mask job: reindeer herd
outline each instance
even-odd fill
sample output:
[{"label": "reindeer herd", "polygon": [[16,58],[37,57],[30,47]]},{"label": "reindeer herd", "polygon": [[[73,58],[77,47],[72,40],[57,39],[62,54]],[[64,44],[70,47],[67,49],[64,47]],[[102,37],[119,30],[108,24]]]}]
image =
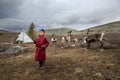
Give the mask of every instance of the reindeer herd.
[{"label": "reindeer herd", "polygon": [[72,31],[69,31],[68,34],[69,35],[63,36],[62,35],[60,40],[58,40],[54,34],[51,36],[51,40],[52,44],[60,47],[63,48],[68,47],[66,48],[73,47],[83,47],[89,49],[91,49],[91,46],[95,44],[96,45],[96,49],[103,49],[104,42],[103,44],[103,42],[105,33],[92,34],[88,34],[88,31],[87,34],[81,37],[80,36],[74,37],[74,35],[72,35]]}]

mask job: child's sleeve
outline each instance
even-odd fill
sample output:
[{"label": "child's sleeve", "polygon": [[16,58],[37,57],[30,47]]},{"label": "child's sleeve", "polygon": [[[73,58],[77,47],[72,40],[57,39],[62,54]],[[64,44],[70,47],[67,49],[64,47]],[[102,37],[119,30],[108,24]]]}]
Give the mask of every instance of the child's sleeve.
[{"label": "child's sleeve", "polygon": [[36,40],[37,38],[33,41],[34,43],[35,44],[36,44]]},{"label": "child's sleeve", "polygon": [[36,44],[36,40],[34,40],[34,44]]},{"label": "child's sleeve", "polygon": [[44,45],[41,46],[44,46],[46,49],[49,45],[49,42],[47,38],[45,36],[45,41]]}]

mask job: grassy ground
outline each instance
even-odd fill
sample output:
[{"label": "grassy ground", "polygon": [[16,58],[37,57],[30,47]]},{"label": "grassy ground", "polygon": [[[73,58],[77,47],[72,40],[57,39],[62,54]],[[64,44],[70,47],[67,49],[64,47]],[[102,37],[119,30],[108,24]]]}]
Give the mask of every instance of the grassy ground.
[{"label": "grassy ground", "polygon": [[101,52],[98,50],[88,50],[81,48],[62,49],[58,48],[52,49],[54,48],[50,47],[47,50],[47,55],[46,66],[43,70],[39,70],[38,68],[38,64],[33,62],[33,53],[29,53],[25,54],[26,53],[21,53],[9,55],[1,54],[0,57],[0,80],[120,80],[120,51],[119,49],[105,50],[102,52]]}]

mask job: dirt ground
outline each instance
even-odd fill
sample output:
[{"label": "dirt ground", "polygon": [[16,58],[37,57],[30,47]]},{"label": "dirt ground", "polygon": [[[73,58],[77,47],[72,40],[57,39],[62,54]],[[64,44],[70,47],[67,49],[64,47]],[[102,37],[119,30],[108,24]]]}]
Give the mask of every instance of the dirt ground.
[{"label": "dirt ground", "polygon": [[[101,52],[98,50],[87,50],[83,48],[75,48],[63,49],[51,47],[50,46],[47,50],[47,55],[46,66],[43,70],[39,70],[38,67],[38,63],[34,63],[33,56],[34,56],[33,51],[26,53],[9,54],[0,54],[0,80],[120,80],[120,49],[111,49],[105,50],[102,52]],[[33,48],[32,50],[34,50]]]}]

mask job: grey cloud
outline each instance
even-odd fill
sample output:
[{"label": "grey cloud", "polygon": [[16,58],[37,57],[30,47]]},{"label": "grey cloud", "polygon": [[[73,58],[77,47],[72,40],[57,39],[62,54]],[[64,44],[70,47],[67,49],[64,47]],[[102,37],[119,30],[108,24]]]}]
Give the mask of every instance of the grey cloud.
[{"label": "grey cloud", "polygon": [[0,19],[7,18],[11,17],[18,16],[19,12],[19,8],[22,3],[22,0],[0,0]]},{"label": "grey cloud", "polygon": [[13,32],[19,31],[23,29],[27,30],[27,29],[29,25],[28,23],[30,23],[28,21],[15,19],[13,18],[7,18],[9,19],[4,19],[0,20],[0,29],[11,31],[15,31]]},{"label": "grey cloud", "polygon": [[[19,19],[24,21],[25,20],[27,24],[30,24],[30,22],[36,22],[34,23],[39,26],[36,27],[54,28],[52,27],[73,27],[77,29],[79,28],[80,29],[86,27],[84,28],[90,27],[96,25],[104,24],[105,23],[116,20],[120,20],[120,9],[119,11],[120,4],[120,0],[18,0],[20,1],[16,0],[9,1],[7,0],[1,0],[0,3],[0,10],[1,8],[0,15],[1,13],[0,18],[4,18],[17,16],[17,20],[19,20]],[[8,25],[9,25],[8,20],[7,20],[5,24]],[[5,4],[6,5],[7,5],[11,8],[6,8]],[[21,21],[18,21],[19,24],[20,22],[19,26],[21,24]],[[1,24],[1,20],[0,22]],[[14,21],[13,22],[14,24]]]}]

